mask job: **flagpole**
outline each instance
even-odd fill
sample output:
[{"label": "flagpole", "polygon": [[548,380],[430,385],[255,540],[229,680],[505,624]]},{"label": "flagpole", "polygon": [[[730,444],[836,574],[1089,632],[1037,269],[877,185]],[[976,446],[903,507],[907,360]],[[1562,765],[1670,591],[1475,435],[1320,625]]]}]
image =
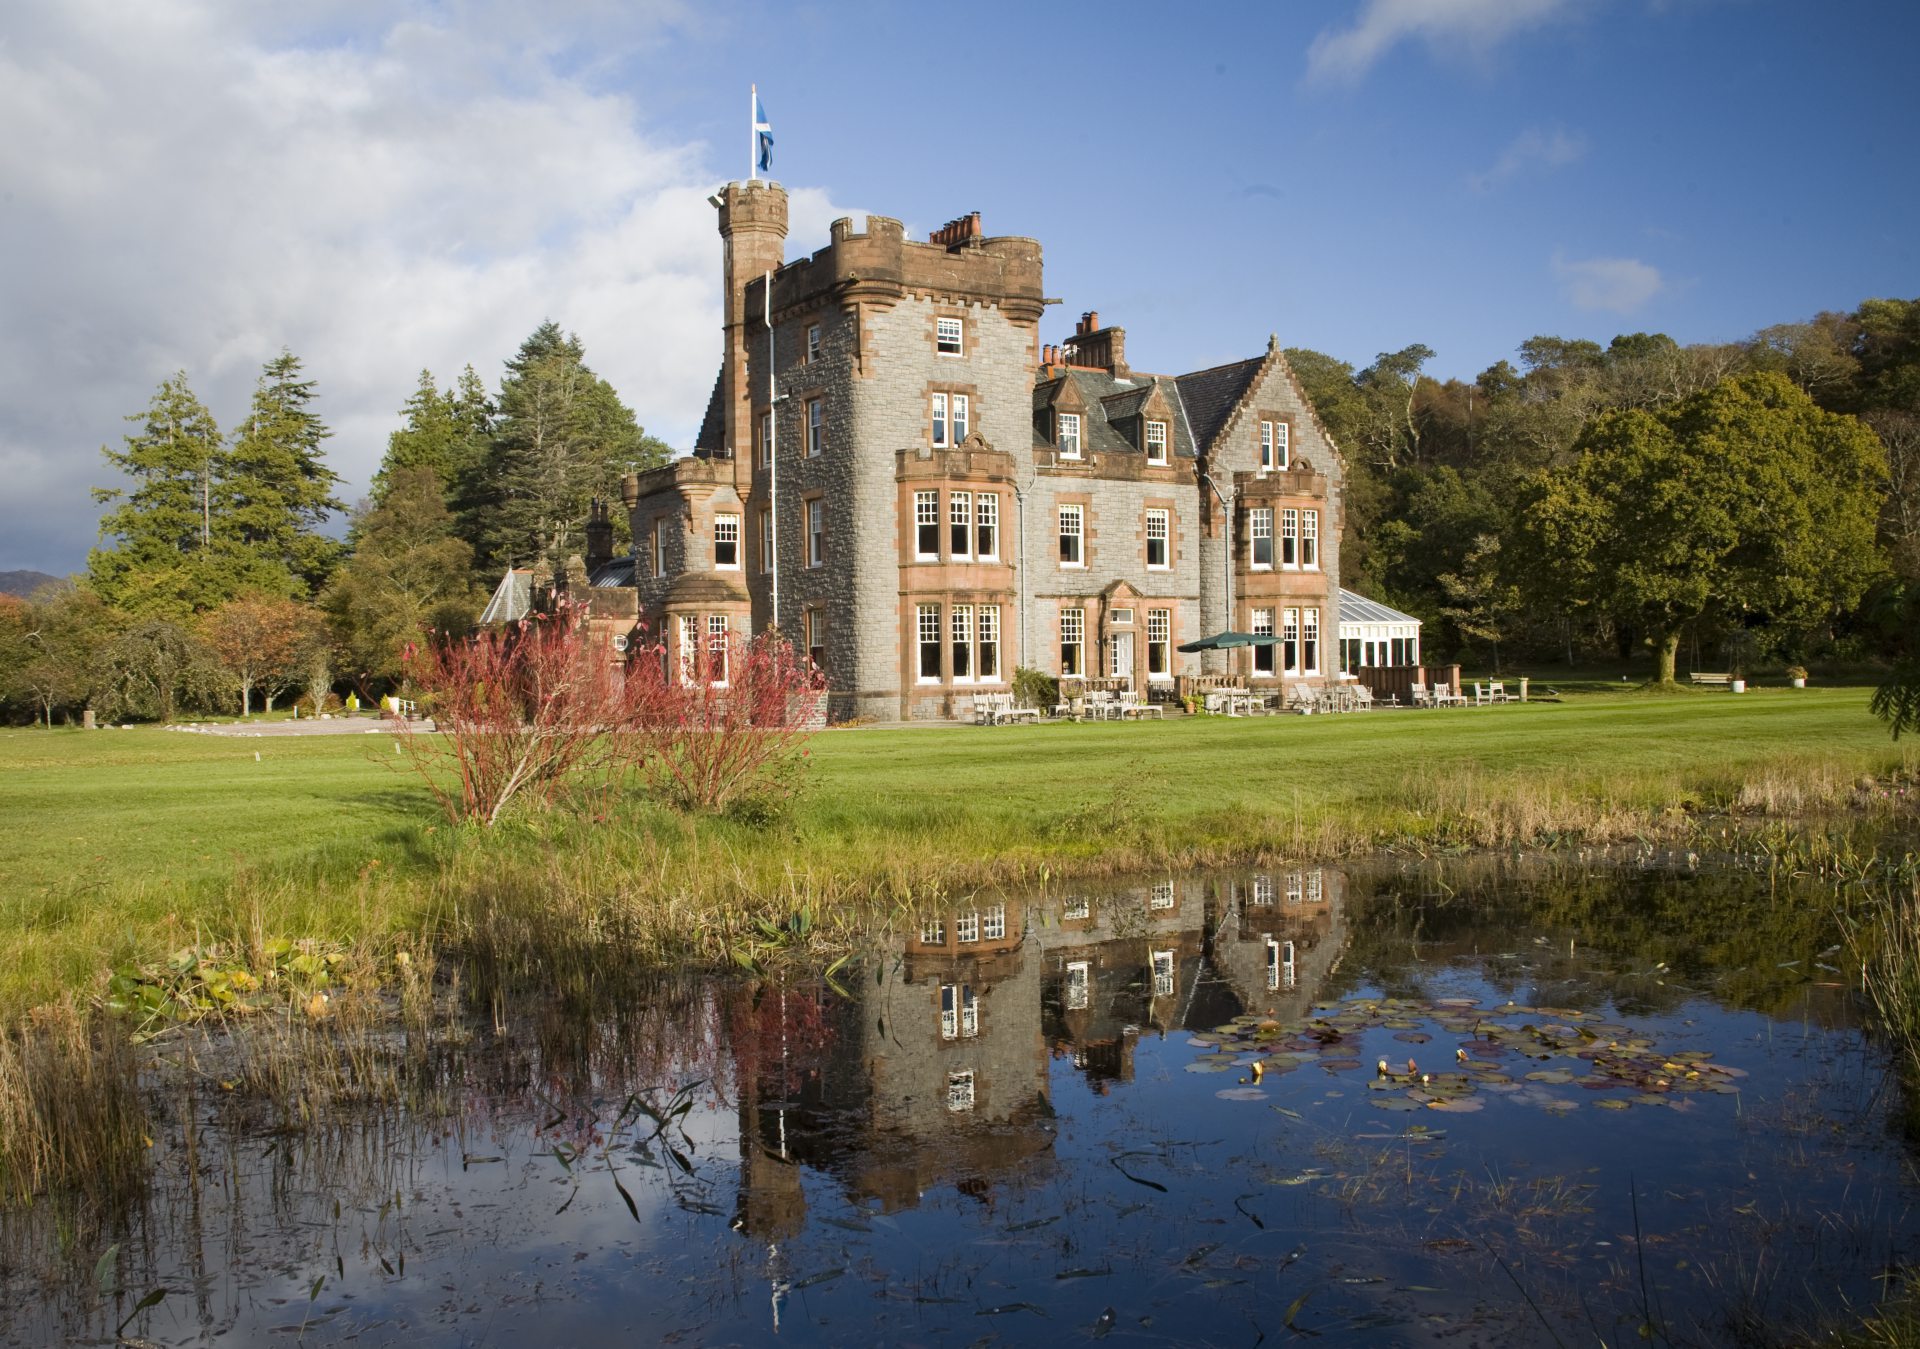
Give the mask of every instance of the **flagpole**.
[{"label": "flagpole", "polygon": [[750,89],[750,113],[749,118],[750,134],[750,181],[757,179],[758,146],[757,131],[758,115],[757,84],[751,84]]},{"label": "flagpole", "polygon": [[767,442],[768,447],[770,532],[772,552],[771,587],[772,629],[780,629],[779,584],[779,531],[777,449],[777,376],[775,370],[775,335],[771,320],[771,270],[764,272],[763,285],[763,318],[767,328],[768,385]]}]

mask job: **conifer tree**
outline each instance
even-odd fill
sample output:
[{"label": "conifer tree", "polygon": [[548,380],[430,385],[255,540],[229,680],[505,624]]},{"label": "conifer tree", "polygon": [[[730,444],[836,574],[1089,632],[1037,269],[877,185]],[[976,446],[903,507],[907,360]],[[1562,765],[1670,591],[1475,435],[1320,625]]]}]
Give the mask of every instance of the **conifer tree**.
[{"label": "conifer tree", "polygon": [[459,491],[463,535],[473,544],[483,573],[541,558],[557,559],[580,549],[589,500],[616,495],[621,475],[664,461],[667,447],[644,433],[613,389],[586,366],[580,341],[548,320],[530,336],[506,366],[489,453],[467,473]]},{"label": "conifer tree", "polygon": [[331,493],[340,479],[322,462],[322,442],[332,433],[308,406],[313,398],[313,381],[301,378],[301,362],[285,349],[264,366],[247,419],[241,424],[226,462],[222,524],[241,549],[256,556],[263,566],[278,566],[292,575],[307,594],[322,584],[340,557],[340,543],[318,532],[330,513],[345,508]]},{"label": "conifer tree", "polygon": [[179,619],[214,606],[247,586],[286,594],[292,581],[284,568],[260,567],[256,559],[240,553],[226,527],[228,452],[213,416],[190,390],[184,370],[163,381],[146,412],[128,416],[140,429],[125,438],[125,449],[101,448],[108,463],[132,480],[131,488],[94,489],[95,501],[112,507],[100,521],[101,542],[89,555],[88,584],[107,603],[136,616]]},{"label": "conifer tree", "polygon": [[467,365],[454,389],[440,390],[430,369],[420,371],[418,386],[401,410],[406,424],[391,434],[387,452],[372,484],[371,495],[375,505],[383,504],[392,488],[393,475],[403,471],[422,469],[431,470],[451,498],[457,484],[467,477],[487,452],[493,426],[492,401],[471,365]]}]

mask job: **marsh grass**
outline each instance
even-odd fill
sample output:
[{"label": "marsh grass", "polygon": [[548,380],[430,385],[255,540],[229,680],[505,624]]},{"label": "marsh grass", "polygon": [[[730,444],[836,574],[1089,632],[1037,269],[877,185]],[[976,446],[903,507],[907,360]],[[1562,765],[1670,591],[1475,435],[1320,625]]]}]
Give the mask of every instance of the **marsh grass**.
[{"label": "marsh grass", "polygon": [[16,1206],[55,1189],[76,1194],[89,1204],[106,1208],[144,1186],[150,1123],[138,1085],[135,1052],[123,1029],[67,1001],[40,1007],[17,1032],[0,1037],[0,1207]]}]

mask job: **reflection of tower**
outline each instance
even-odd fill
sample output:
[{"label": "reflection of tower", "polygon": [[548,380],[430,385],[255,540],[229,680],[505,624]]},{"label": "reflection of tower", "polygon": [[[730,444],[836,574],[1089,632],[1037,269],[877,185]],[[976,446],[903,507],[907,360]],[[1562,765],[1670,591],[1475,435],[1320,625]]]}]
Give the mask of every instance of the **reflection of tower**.
[{"label": "reflection of tower", "polygon": [[819,1053],[832,1038],[825,1033],[820,996],[816,989],[796,992],[783,986],[762,992],[732,1020],[739,1089],[738,1118],[741,1161],[740,1185],[733,1228],[770,1246],[770,1259],[778,1242],[797,1236],[804,1226],[806,1210],[801,1171],[791,1145],[790,1130],[801,1091],[810,1079],[817,1078]]}]

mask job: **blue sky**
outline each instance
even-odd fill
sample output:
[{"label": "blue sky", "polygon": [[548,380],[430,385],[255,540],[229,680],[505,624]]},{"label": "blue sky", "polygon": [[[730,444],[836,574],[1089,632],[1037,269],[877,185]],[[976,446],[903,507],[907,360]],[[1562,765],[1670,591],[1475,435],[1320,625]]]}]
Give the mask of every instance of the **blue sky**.
[{"label": "blue sky", "polygon": [[922,232],[978,208],[989,232],[1032,235],[1046,248],[1051,342],[1089,307],[1127,328],[1135,365],[1175,373],[1258,352],[1269,333],[1364,366],[1376,353],[1423,341],[1437,352],[1430,373],[1469,377],[1538,332],[1606,341],[1620,331],[1663,330],[1683,342],[1722,341],[1877,295],[1920,296],[1912,137],[1920,95],[1905,68],[1920,36],[1920,5],[1859,0],[1401,0],[1172,6],[644,3],[592,0],[537,8],[490,0],[425,5],[319,0],[295,9],[225,0],[27,0],[0,13],[0,222],[13,242],[0,263],[0,568],[80,568],[98,517],[85,489],[111,482],[97,451],[178,367],[228,428],[239,421],[258,367],[284,344],[305,360],[335,434],[328,453],[351,498],[364,488],[420,367],[449,379],[468,361],[487,379],[545,316],[571,329],[651,432],[688,444],[718,364],[719,253],[706,193],[747,168],[747,84],[758,81],[777,135],[774,175],[795,194],[789,257],[817,249],[833,216],[883,212]]}]

